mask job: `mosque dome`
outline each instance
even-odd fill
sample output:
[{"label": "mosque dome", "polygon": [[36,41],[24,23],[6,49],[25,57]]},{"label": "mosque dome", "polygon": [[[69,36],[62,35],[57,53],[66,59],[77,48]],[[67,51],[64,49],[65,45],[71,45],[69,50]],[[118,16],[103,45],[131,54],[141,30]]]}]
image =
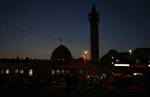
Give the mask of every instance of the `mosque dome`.
[{"label": "mosque dome", "polygon": [[71,60],[72,58],[71,52],[70,52],[68,48],[63,45],[58,46],[52,53],[51,61],[52,59],[52,61],[61,62],[59,61],[63,62],[66,62]]}]

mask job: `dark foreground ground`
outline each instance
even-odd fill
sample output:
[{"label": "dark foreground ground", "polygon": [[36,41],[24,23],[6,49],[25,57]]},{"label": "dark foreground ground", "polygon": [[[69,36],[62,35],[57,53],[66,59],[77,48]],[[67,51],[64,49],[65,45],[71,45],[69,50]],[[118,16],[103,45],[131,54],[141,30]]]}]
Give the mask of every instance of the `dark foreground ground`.
[{"label": "dark foreground ground", "polygon": [[65,88],[51,87],[33,87],[35,88],[31,87],[29,88],[15,87],[14,89],[14,87],[4,92],[1,92],[0,97],[150,97],[150,96],[146,95],[145,89],[127,89],[111,88],[82,88],[70,90],[66,90]]}]

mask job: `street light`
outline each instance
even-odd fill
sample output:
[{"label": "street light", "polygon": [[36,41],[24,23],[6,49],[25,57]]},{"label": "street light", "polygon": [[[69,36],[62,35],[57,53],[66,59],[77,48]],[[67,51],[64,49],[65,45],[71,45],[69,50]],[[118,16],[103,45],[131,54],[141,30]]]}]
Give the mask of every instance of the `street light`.
[{"label": "street light", "polygon": [[86,49],[84,52],[84,63],[86,63],[88,51]]},{"label": "street light", "polygon": [[132,54],[132,50],[130,48],[129,53]]}]

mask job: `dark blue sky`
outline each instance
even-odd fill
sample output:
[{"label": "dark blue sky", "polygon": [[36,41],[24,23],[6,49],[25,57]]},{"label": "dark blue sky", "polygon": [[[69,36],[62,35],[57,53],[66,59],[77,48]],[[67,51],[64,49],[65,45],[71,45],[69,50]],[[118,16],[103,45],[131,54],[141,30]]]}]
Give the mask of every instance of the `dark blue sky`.
[{"label": "dark blue sky", "polygon": [[[111,49],[115,49],[119,51],[127,51],[128,49],[143,48],[149,48],[150,46],[150,1],[148,0],[0,0],[0,58],[7,57],[14,57],[18,56],[23,57],[42,58],[49,59],[53,50],[62,43],[69,48],[73,56],[78,57],[82,54],[84,49],[90,50],[90,46],[89,42],[90,38],[90,30],[88,18],[88,15],[91,10],[92,4],[95,3],[97,11],[100,13],[99,38],[100,56],[104,55],[107,51]],[[62,42],[58,41],[60,37],[64,41]]]}]

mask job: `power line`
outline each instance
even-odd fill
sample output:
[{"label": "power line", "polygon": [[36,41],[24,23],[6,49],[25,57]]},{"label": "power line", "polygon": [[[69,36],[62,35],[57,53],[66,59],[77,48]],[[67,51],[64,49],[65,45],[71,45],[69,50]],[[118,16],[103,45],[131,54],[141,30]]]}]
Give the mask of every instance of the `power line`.
[{"label": "power line", "polygon": [[7,24],[1,24],[1,26],[4,26],[10,29],[17,31],[19,30],[20,31],[34,36],[39,36],[43,38],[55,40],[59,40],[60,42],[60,39],[61,39],[61,43],[62,41],[66,41],[72,43],[78,43],[83,44],[84,43],[88,43],[88,41],[81,41],[77,40],[79,41],[75,40],[72,40],[66,39],[58,38],[50,36],[45,35],[40,33],[36,33],[22,28],[17,27]]},{"label": "power line", "polygon": [[56,40],[56,38],[54,37],[47,36],[42,34],[29,31],[25,29],[13,26],[6,24],[4,25],[2,25],[8,28],[16,31],[20,31],[34,36],[38,36],[49,39],[53,39]]}]

